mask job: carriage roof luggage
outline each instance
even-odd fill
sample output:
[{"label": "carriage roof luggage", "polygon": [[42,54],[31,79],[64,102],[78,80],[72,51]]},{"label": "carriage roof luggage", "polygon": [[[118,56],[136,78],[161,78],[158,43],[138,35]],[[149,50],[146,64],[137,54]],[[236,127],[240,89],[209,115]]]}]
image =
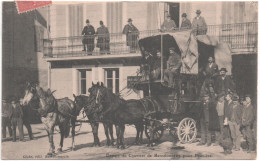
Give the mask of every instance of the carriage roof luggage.
[{"label": "carriage roof luggage", "polygon": [[[180,72],[184,74],[198,74],[199,68],[205,65],[209,56],[213,56],[215,58],[215,62],[218,64],[219,68],[225,67],[229,72],[226,74],[231,74],[231,60],[232,62],[231,54],[231,50],[227,43],[220,42],[219,37],[206,35],[199,35],[195,36],[189,31],[184,31],[180,32],[168,33],[163,33],[152,36],[147,37],[139,40],[139,45],[142,55],[143,63],[146,63],[145,54],[148,52],[154,56],[159,52],[162,52],[162,60],[168,57],[169,48],[174,47],[177,53],[181,54],[182,60],[182,66]],[[160,47],[163,46],[163,48]]]}]

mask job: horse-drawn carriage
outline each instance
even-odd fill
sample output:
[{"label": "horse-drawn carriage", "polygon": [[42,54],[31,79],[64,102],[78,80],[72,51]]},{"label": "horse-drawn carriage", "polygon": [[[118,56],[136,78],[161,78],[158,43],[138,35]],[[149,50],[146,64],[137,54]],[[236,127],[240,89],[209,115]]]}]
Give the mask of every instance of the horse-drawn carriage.
[{"label": "horse-drawn carriage", "polygon": [[[147,37],[139,40],[139,45],[142,55],[142,63],[140,66],[140,71],[138,76],[128,77],[128,87],[143,90],[144,96],[146,98],[156,100],[162,110],[157,111],[153,113],[149,113],[145,116],[146,122],[145,133],[148,138],[150,138],[153,132],[153,140],[159,140],[162,136],[165,129],[172,131],[177,135],[181,143],[191,143],[196,139],[197,131],[196,123],[200,118],[202,102],[201,103],[201,98],[203,91],[205,94],[205,88],[202,88],[205,77],[202,73],[207,63],[208,57],[213,57],[218,65],[227,68],[229,72],[231,69],[231,52],[227,44],[219,43],[216,37],[212,37],[205,35],[194,36],[190,32],[184,31],[185,32],[168,33]],[[174,87],[168,87],[165,83],[164,76],[167,66],[166,64],[169,57],[169,48],[174,48],[176,53],[180,55],[182,64],[177,74],[174,75]],[[154,124],[154,121],[159,121],[161,124]]]}]

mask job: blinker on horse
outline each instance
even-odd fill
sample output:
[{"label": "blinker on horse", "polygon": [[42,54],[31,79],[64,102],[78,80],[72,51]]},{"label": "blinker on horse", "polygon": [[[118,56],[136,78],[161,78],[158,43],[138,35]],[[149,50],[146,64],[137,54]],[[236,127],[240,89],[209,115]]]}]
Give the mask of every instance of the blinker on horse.
[{"label": "blinker on horse", "polygon": [[70,123],[72,127],[71,135],[72,133],[72,145],[71,150],[75,150],[74,136],[75,138],[75,125],[77,113],[76,106],[75,108],[74,102],[67,98],[57,99],[53,96],[53,92],[49,89],[45,91],[40,87],[36,84],[32,84],[28,83],[25,91],[25,95],[23,99],[23,105],[27,105],[32,101],[35,99],[39,99],[39,107],[37,110],[40,114],[41,115],[41,119],[48,134],[49,142],[50,145],[49,152],[46,154],[52,156],[55,152],[55,148],[53,140],[53,136],[54,130],[55,125],[58,125],[60,130],[60,144],[58,150],[58,152],[62,151],[64,137],[68,137],[69,135],[70,127]]}]

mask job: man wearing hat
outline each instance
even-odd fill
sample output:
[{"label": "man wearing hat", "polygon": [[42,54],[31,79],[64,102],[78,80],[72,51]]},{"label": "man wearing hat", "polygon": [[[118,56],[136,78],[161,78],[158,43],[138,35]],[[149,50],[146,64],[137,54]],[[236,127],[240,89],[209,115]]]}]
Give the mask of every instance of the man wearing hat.
[{"label": "man wearing hat", "polygon": [[174,47],[170,47],[172,48],[169,48],[169,54],[170,52],[169,56],[170,55],[167,62],[167,68],[164,73],[164,79],[167,83],[168,81],[168,86],[170,87],[174,87],[174,79],[173,77],[177,75],[179,72],[179,70],[181,66],[181,56],[177,53],[176,52]]},{"label": "man wearing hat", "polygon": [[239,102],[239,97],[238,95],[234,93],[232,97],[233,98],[230,98],[230,94],[227,95],[226,98],[228,102],[228,104],[225,109],[225,122],[228,126],[229,125],[230,130],[233,143],[233,148],[235,151],[239,151],[240,149],[241,132],[240,131],[241,120],[242,112],[242,108]]},{"label": "man wearing hat", "polygon": [[16,140],[16,127],[18,126],[19,133],[19,137],[20,141],[24,141],[23,126],[23,111],[16,98],[13,98],[11,102],[12,108],[12,110],[10,116],[11,121],[13,130],[13,142],[17,141]]},{"label": "man wearing hat", "polygon": [[235,85],[231,77],[226,75],[227,71],[226,68],[221,68],[220,71],[220,75],[216,78],[215,85],[216,92],[217,94],[224,93],[226,94],[230,92],[234,93],[235,89]]},{"label": "man wearing hat", "polygon": [[93,26],[89,24],[91,23],[90,22],[87,18],[86,23],[87,24],[84,28],[82,32],[82,36],[84,36],[83,41],[82,39],[83,47],[84,49],[81,51],[86,51],[86,49],[85,45],[87,45],[87,50],[89,53],[89,55],[93,55],[91,53],[94,49],[94,41],[95,35],[94,37],[95,31],[95,30]]},{"label": "man wearing hat", "polygon": [[226,94],[222,93],[220,94],[219,94],[217,99],[218,99],[217,101],[216,108],[219,120],[219,127],[220,127],[219,131],[215,131],[216,141],[214,145],[212,146],[216,146],[220,144],[220,142],[221,136],[223,132],[224,116],[224,115],[225,97],[224,99],[225,95]]},{"label": "man wearing hat", "polygon": [[109,54],[110,52],[109,53],[110,48],[109,44],[110,40],[108,28],[103,24],[103,21],[100,21],[100,27],[98,28],[96,33],[98,37],[97,40],[97,47],[100,48],[100,52],[101,54],[105,54],[105,53]]},{"label": "man wearing hat", "polygon": [[181,29],[191,29],[191,23],[189,19],[187,19],[187,15],[188,14],[184,13],[183,12],[182,17]]},{"label": "man wearing hat", "polygon": [[123,33],[124,34],[126,35],[127,46],[130,46],[130,51],[131,53],[135,53],[137,49],[138,46],[137,41],[137,40],[139,36],[139,31],[132,23],[133,20],[130,17],[128,20],[128,24],[124,26]]},{"label": "man wearing hat", "polygon": [[2,137],[5,138],[6,138],[6,127],[8,127],[9,134],[10,138],[12,135],[11,122],[9,117],[11,113],[11,109],[12,111],[10,103],[8,103],[6,99],[3,99],[2,102]]},{"label": "man wearing hat", "polygon": [[206,146],[210,146],[211,144],[211,131],[209,129],[209,112],[210,98],[208,94],[204,93],[204,95],[202,97],[202,109],[200,119],[201,134],[201,138],[200,143],[196,144],[199,146],[201,146],[207,144]]},{"label": "man wearing hat", "polygon": [[207,32],[207,25],[204,18],[200,16],[201,12],[200,10],[197,10],[196,13],[197,16],[193,19],[192,26],[193,34],[198,35],[205,35]]},{"label": "man wearing hat", "polygon": [[161,26],[162,33],[163,32],[170,32],[174,31],[174,30],[176,27],[176,25],[174,21],[172,20],[170,15],[168,14],[166,17],[166,19]]},{"label": "man wearing hat", "polygon": [[253,107],[251,103],[251,99],[250,95],[246,95],[245,98],[245,102],[243,106],[242,119],[242,128],[244,132],[246,138],[246,142],[247,142],[249,148],[248,149],[248,153],[249,153],[255,150],[255,144],[256,140],[253,137],[253,132],[251,126],[253,125],[255,118],[254,111]]}]

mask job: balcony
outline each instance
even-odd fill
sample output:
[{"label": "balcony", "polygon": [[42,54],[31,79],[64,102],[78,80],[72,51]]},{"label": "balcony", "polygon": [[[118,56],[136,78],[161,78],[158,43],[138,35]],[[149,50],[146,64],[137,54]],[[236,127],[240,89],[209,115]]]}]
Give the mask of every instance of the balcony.
[{"label": "balcony", "polygon": [[[92,37],[75,36],[73,37],[64,37],[48,39],[43,39],[44,53],[44,57],[49,59],[54,58],[62,58],[79,57],[86,56],[94,58],[94,57],[107,56],[133,55],[140,55],[139,47],[138,49],[137,45],[137,41],[133,40],[128,42],[132,45],[128,46],[127,47],[126,36],[120,33],[112,33],[108,35],[95,35]],[[256,52],[257,50],[258,22],[251,22],[249,23],[232,24],[216,25],[208,25],[207,35],[216,36],[220,42],[224,42],[228,43],[233,51],[238,51]],[[94,39],[95,44],[89,47],[95,48],[92,52],[82,51],[83,49],[82,40],[85,39]],[[149,36],[155,35],[160,33],[160,29],[156,30],[140,31],[139,35],[139,39]],[[99,49],[97,46],[98,37],[109,38],[104,42],[99,43]],[[183,30],[178,29],[173,32],[182,32]]]}]

